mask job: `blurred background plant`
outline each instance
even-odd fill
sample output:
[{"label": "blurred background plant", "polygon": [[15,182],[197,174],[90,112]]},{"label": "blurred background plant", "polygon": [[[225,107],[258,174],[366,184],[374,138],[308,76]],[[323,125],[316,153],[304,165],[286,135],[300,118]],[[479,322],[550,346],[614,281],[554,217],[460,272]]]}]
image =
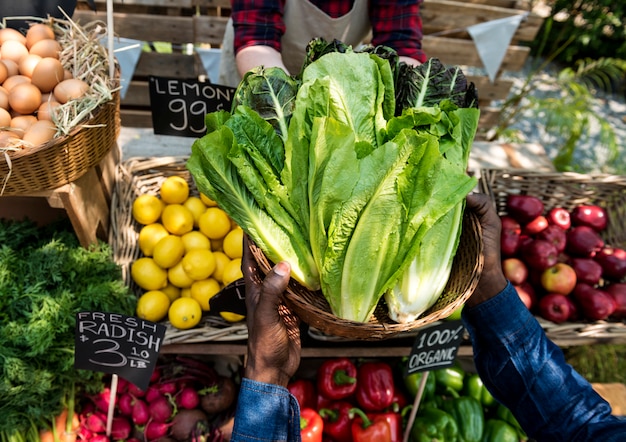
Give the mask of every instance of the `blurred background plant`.
[{"label": "blurred background plant", "polygon": [[592,173],[626,174],[626,141],[615,132],[615,120],[606,119],[606,112],[598,111],[606,104],[606,97],[619,97],[623,102],[626,80],[626,4],[605,0],[542,0],[541,7],[550,10],[536,39],[530,43],[531,57],[525,79],[503,104],[499,122],[489,135],[489,139],[513,142],[524,142],[520,124],[530,124],[523,120],[532,116],[532,130],[537,132],[557,171]]}]

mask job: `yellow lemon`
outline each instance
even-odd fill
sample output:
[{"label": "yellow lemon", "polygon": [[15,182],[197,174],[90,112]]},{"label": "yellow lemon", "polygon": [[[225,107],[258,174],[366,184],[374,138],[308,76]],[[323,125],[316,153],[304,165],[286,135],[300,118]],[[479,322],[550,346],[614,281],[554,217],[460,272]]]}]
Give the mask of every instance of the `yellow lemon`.
[{"label": "yellow lemon", "polygon": [[163,207],[163,202],[156,196],[149,194],[142,194],[133,201],[132,210],[133,218],[139,223],[145,225],[157,222],[162,213]]},{"label": "yellow lemon", "polygon": [[182,260],[171,268],[167,269],[167,277],[170,283],[177,287],[181,288],[187,288],[191,286],[194,280],[187,275],[184,270],[182,264]]},{"label": "yellow lemon", "polygon": [[231,312],[220,312],[220,316],[228,322],[234,323],[237,322],[241,321],[246,318],[245,317],[245,316]]},{"label": "yellow lemon", "polygon": [[169,235],[169,233],[161,223],[153,223],[144,226],[141,229],[138,236],[138,245],[143,255],[148,256],[148,257],[153,255],[154,246],[163,238]]},{"label": "yellow lemon", "polygon": [[206,211],[199,217],[198,226],[199,230],[211,239],[219,239],[225,237],[230,230],[231,226],[230,218],[228,216],[223,210],[217,207],[208,207]]},{"label": "yellow lemon", "polygon": [[199,303],[203,311],[209,311],[210,307],[209,302],[212,297],[218,293],[221,289],[220,285],[218,281],[212,278],[208,278],[203,280],[197,281],[193,283],[190,289],[192,298],[196,299]]},{"label": "yellow lemon", "polygon": [[134,282],[140,287],[146,290],[158,290],[164,288],[167,284],[168,277],[166,269],[161,268],[151,257],[141,257],[133,262],[131,266],[131,276]]},{"label": "yellow lemon", "polygon": [[243,274],[241,270],[241,261],[240,257],[232,260],[224,267],[222,277],[222,281],[225,286],[243,277]]},{"label": "yellow lemon", "polygon": [[215,269],[211,277],[215,279],[219,282],[223,284],[223,272],[225,267],[231,260],[225,253],[217,251],[219,252],[212,252],[215,259]]},{"label": "yellow lemon", "polygon": [[224,238],[222,247],[224,252],[229,258],[233,259],[242,257],[243,247],[243,236],[244,234],[241,228],[237,227],[229,232]]},{"label": "yellow lemon", "polygon": [[181,297],[172,302],[168,311],[168,318],[170,322],[175,328],[182,329],[189,329],[195,327],[200,322],[202,315],[202,310],[200,304],[194,299],[190,297]]},{"label": "yellow lemon", "polygon": [[177,235],[182,235],[189,232],[193,229],[194,223],[193,215],[189,209],[180,204],[168,204],[163,209],[161,216],[161,221],[165,228],[171,233]]},{"label": "yellow lemon", "polygon": [[185,248],[181,237],[176,235],[169,234],[157,242],[154,247],[153,256],[154,261],[161,267],[167,269],[177,264],[182,258],[185,252]]},{"label": "yellow lemon", "polygon": [[192,249],[183,256],[182,261],[182,265],[185,272],[189,277],[195,280],[202,280],[208,278],[213,272],[215,268],[215,259],[212,252],[207,249]]},{"label": "yellow lemon", "polygon": [[189,197],[189,186],[186,180],[180,176],[168,176],[162,183],[160,187],[160,195],[162,200],[167,204],[182,204]]},{"label": "yellow lemon", "polygon": [[138,317],[153,322],[157,322],[166,317],[170,304],[170,299],[163,291],[153,290],[145,293],[137,300],[136,313]]},{"label": "yellow lemon", "polygon": [[168,282],[167,286],[164,288],[160,290],[167,295],[171,302],[180,297],[181,295],[181,289]]},{"label": "yellow lemon", "polygon": [[181,297],[185,297],[188,298],[192,297],[191,294],[191,287],[189,287],[181,289]]},{"label": "yellow lemon", "polygon": [[208,207],[216,207],[217,205],[217,203],[213,200],[204,194],[202,193],[200,193],[200,198],[203,203]]},{"label": "yellow lemon", "polygon": [[208,208],[202,201],[199,197],[194,196],[190,196],[183,202],[183,206],[189,209],[193,216],[194,220],[194,226],[197,227],[199,218],[202,213]]},{"label": "yellow lemon", "polygon": [[193,249],[202,249],[211,250],[211,242],[201,231],[193,230],[181,236],[181,240],[182,238],[186,253]]}]

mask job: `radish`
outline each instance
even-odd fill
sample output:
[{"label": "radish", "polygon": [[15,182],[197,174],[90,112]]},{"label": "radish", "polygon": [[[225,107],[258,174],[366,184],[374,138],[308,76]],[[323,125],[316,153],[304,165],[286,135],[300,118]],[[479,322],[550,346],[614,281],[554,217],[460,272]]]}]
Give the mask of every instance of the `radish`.
[{"label": "radish", "polygon": [[164,396],[163,395],[158,388],[158,386],[154,385],[150,385],[146,391],[144,399],[149,403],[150,403],[159,398]]},{"label": "radish", "polygon": [[197,408],[200,402],[199,394],[194,388],[190,387],[184,387],[180,392],[177,397],[177,404],[181,407],[187,409],[192,409]]},{"label": "radish", "polygon": [[149,408],[146,402],[141,399],[135,399],[133,403],[133,408],[131,417],[134,424],[139,425],[143,425],[147,423],[150,417]]},{"label": "radish", "polygon": [[109,438],[106,435],[102,434],[95,434],[90,439],[89,438],[90,442],[109,442]]},{"label": "radish", "polygon": [[159,380],[162,374],[162,372],[160,368],[158,367],[156,368],[155,368],[151,375],[150,379],[150,383],[157,383]]},{"label": "radish", "polygon": [[101,411],[107,413],[109,408],[110,400],[110,387],[105,387],[102,392],[92,396],[92,399],[96,407]]},{"label": "radish", "polygon": [[120,416],[117,416],[113,418],[111,425],[111,435],[113,440],[127,440],[130,435],[132,431],[132,426],[128,419]]},{"label": "radish", "polygon": [[106,432],[106,415],[96,412],[91,414],[86,418],[85,423],[85,427],[90,431],[94,433],[102,433]]},{"label": "radish", "polygon": [[132,415],[134,398],[128,393],[124,393],[118,397],[117,404],[120,414],[124,416],[129,417]]},{"label": "radish", "polygon": [[127,389],[130,383],[130,382],[123,378],[119,377],[118,379],[117,390],[118,396],[120,393],[124,393]]},{"label": "radish", "polygon": [[161,423],[166,422],[172,417],[173,412],[173,408],[168,399],[163,396],[161,396],[149,404],[149,414],[153,421]]},{"label": "radish", "polygon": [[146,426],[144,432],[145,437],[149,441],[156,440],[164,437],[167,435],[172,424],[161,422],[150,421]]},{"label": "radish", "polygon": [[158,389],[162,394],[167,395],[167,394],[174,395],[178,390],[178,386],[176,382],[174,381],[170,381],[172,382],[167,382],[159,384],[158,385]]},{"label": "radish", "polygon": [[132,383],[128,385],[127,392],[131,394],[133,396],[137,398],[140,398],[145,396],[145,391],[141,389]]}]

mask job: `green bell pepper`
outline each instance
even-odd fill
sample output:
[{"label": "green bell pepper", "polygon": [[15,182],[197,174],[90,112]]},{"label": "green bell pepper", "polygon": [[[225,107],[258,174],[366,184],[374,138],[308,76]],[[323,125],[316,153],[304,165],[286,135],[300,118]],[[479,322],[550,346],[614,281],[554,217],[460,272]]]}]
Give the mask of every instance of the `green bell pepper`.
[{"label": "green bell pepper", "polygon": [[[426,373],[422,372],[418,372],[416,373],[412,373],[404,378],[404,383],[407,390],[410,395],[413,399],[416,397],[422,377]],[[433,398],[435,394],[436,383],[435,376],[430,372],[426,380],[426,384],[424,390],[421,400],[422,402],[427,401]]]},{"label": "green bell pepper", "polygon": [[431,373],[435,375],[437,390],[445,393],[450,389],[460,393],[463,390],[465,373],[460,367],[454,366],[444,368],[435,370]]},{"label": "green bell pepper", "polygon": [[501,419],[491,418],[486,421],[483,435],[482,442],[519,442],[519,436],[517,430],[509,424]]},{"label": "green bell pepper", "polygon": [[527,436],[525,432],[515,417],[512,413],[505,405],[499,404],[496,410],[496,417],[506,422],[510,425],[515,428],[517,432],[520,439],[526,440]]},{"label": "green bell pepper", "polygon": [[458,442],[458,429],[457,424],[451,415],[441,410],[433,408],[427,408],[418,412],[411,429],[411,442]]},{"label": "green bell pepper", "polygon": [[465,377],[465,393],[469,396],[473,397],[479,401],[484,407],[489,407],[494,406],[498,403],[485,386],[482,380],[478,374],[473,374]]},{"label": "green bell pepper", "polygon": [[484,430],[485,419],[482,405],[475,398],[468,396],[461,396],[444,400],[441,407],[454,418],[458,426],[459,438],[459,442],[481,442],[482,437]]}]

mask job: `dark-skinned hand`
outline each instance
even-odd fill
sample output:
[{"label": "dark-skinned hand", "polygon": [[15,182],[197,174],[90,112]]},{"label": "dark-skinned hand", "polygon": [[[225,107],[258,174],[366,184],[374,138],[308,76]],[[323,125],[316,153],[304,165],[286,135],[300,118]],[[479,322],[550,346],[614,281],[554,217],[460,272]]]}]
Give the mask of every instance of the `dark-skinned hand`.
[{"label": "dark-skinned hand", "polygon": [[292,314],[282,302],[282,297],[290,278],[290,265],[286,262],[279,262],[264,278],[249,248],[248,238],[244,237],[242,264],[242,271],[245,279],[248,337],[248,353],[244,376],[256,381],[286,386],[299,367],[301,352],[301,344],[299,328],[299,321],[296,316]]},{"label": "dark-skinned hand", "polygon": [[490,198],[486,194],[474,193],[468,195],[466,199],[467,203],[467,208],[472,211],[478,216],[482,231],[483,240],[484,266],[478,285],[475,291],[465,304],[467,307],[471,307],[489,299],[501,292],[508,283],[502,271],[501,262],[500,242],[501,234],[501,221]]}]

